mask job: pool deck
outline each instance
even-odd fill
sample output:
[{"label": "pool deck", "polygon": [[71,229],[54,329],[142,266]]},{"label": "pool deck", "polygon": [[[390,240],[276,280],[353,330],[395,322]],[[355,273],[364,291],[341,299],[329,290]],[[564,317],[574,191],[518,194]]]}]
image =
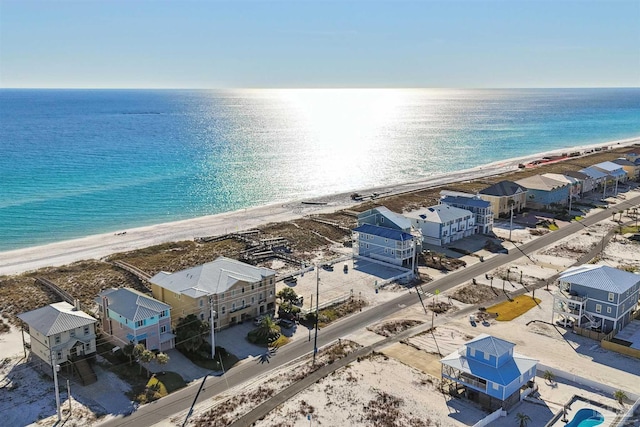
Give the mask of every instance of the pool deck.
[{"label": "pool deck", "polygon": [[617,415],[614,411],[613,411],[603,406],[597,405],[579,396],[574,396],[567,409],[566,422],[563,421],[561,417],[554,423],[548,427],[563,427],[572,420],[575,415],[579,410],[584,408],[596,410],[604,416],[604,422],[596,427],[612,427]]}]

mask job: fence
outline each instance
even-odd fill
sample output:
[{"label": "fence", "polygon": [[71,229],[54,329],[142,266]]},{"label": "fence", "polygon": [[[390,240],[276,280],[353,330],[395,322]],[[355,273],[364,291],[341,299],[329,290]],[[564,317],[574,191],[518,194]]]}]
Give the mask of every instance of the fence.
[{"label": "fence", "polygon": [[594,331],[590,329],[582,328],[574,325],[573,332],[577,334],[594,340],[600,341],[604,339],[609,339],[613,336],[613,332],[606,334],[599,332]]},{"label": "fence", "polygon": [[66,291],[62,289],[57,285],[53,282],[47,279],[40,277],[35,279],[36,284],[40,284],[43,285],[56,294],[62,299],[72,305],[76,306],[76,300]]},{"label": "fence", "polygon": [[[321,310],[341,303],[350,300],[353,296],[349,293],[329,301],[318,304],[318,310]],[[305,315],[311,312],[315,312],[316,309],[315,306],[308,309],[304,308],[301,308],[301,315]]]},{"label": "fence", "polygon": [[640,359],[640,350],[636,349],[630,347],[615,343],[604,338],[601,342],[601,346],[605,349],[612,351],[632,357]]},{"label": "fence", "polygon": [[481,420],[472,426],[475,427],[483,427],[496,420],[501,417],[505,417],[507,414],[507,412],[500,408]]}]

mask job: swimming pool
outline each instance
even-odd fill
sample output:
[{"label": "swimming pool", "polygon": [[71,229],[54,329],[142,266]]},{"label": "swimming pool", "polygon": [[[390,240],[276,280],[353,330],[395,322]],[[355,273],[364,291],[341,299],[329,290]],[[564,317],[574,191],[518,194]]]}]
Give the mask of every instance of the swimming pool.
[{"label": "swimming pool", "polygon": [[604,416],[599,412],[595,410],[591,409],[583,408],[578,411],[573,418],[565,427],[591,427],[599,425],[604,422]]}]

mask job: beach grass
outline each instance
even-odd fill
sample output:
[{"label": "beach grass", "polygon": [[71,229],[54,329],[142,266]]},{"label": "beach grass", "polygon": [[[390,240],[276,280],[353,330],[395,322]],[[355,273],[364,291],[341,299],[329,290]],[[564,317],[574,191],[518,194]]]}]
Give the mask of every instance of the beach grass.
[{"label": "beach grass", "polygon": [[537,298],[533,298],[527,295],[521,295],[512,299],[512,300],[503,302],[487,308],[486,311],[493,314],[494,313],[497,315],[496,320],[501,321],[509,321],[518,317],[539,304],[541,300]]}]

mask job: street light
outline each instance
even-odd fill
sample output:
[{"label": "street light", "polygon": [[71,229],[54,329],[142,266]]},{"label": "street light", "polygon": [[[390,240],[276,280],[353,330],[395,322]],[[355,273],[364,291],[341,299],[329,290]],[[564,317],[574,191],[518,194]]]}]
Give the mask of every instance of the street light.
[{"label": "street light", "polygon": [[213,361],[215,358],[215,338],[214,334],[215,328],[215,317],[216,313],[213,309],[213,298],[210,294],[209,299],[210,311],[210,315],[211,321],[210,319],[211,331],[211,357]]}]

